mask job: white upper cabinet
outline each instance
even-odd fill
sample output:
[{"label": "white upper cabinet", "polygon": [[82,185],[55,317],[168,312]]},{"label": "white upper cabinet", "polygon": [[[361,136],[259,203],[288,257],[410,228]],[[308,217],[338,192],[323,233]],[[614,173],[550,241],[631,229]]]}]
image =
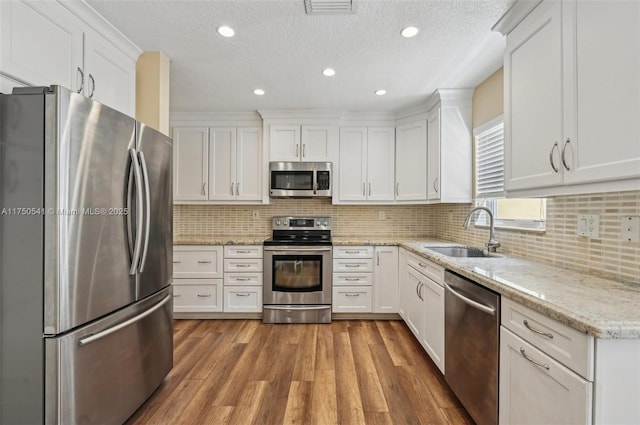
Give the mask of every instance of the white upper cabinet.
[{"label": "white upper cabinet", "polygon": [[78,92],[131,116],[135,116],[135,95],[136,61],[139,50],[116,33],[111,26],[83,3],[15,0],[0,2],[0,72],[14,79],[33,86],[59,85]]},{"label": "white upper cabinet", "polygon": [[370,201],[374,202],[394,200],[394,168],[395,132],[393,127],[341,127],[340,132],[339,153],[340,157],[339,176],[339,201]]},{"label": "white upper cabinet", "polygon": [[428,151],[427,182],[428,200],[436,202],[459,203],[467,203],[472,201],[472,138],[471,129],[472,109],[471,105],[473,89],[439,89],[435,95],[439,102],[429,111],[428,126]]},{"label": "white upper cabinet", "polygon": [[413,123],[403,125],[396,127],[395,168],[396,172],[395,189],[395,197],[396,201],[426,201],[427,197],[427,122],[424,120],[420,120]]},{"label": "white upper cabinet", "polygon": [[174,150],[173,155],[173,171],[174,201],[184,201],[207,200],[208,159],[209,145],[209,129],[206,127],[173,127]]},{"label": "white upper cabinet", "polygon": [[216,201],[225,202],[248,201],[262,201],[262,128],[256,127],[173,127],[174,145],[174,201]]},{"label": "white upper cabinet", "polygon": [[636,117],[640,116],[640,28],[640,3],[633,1],[614,2],[600,1],[579,2],[569,1],[544,1],[513,27],[506,18],[501,30],[508,35],[505,62],[505,187],[511,195],[530,195],[535,196],[635,189],[640,182],[640,136],[635,126]]},{"label": "white upper cabinet", "polygon": [[81,74],[83,66],[83,33],[74,16],[63,7],[55,2],[4,1],[0,3],[0,72],[33,85],[61,85],[72,90],[78,90],[82,82]]},{"label": "white upper cabinet", "polygon": [[287,125],[271,124],[270,129],[270,161],[290,161],[331,162],[331,144],[330,142],[331,126],[327,125]]},{"label": "white upper cabinet", "polygon": [[86,96],[131,116],[135,115],[136,75],[136,62],[113,44],[96,32],[86,31],[84,41],[84,92]]}]

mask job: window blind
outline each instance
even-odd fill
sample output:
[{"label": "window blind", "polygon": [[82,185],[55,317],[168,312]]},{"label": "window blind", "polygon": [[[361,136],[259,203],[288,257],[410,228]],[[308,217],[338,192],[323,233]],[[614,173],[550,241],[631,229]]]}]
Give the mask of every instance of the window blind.
[{"label": "window blind", "polygon": [[476,135],[476,195],[481,198],[492,197],[492,198],[504,196],[504,124],[501,122],[481,132]]}]

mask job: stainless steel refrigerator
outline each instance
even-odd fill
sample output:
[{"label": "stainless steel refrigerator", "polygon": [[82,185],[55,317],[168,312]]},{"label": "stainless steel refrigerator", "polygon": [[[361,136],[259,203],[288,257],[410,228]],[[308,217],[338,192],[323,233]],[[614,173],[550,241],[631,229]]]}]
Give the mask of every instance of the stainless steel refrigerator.
[{"label": "stainless steel refrigerator", "polygon": [[127,116],[62,87],[14,89],[13,94],[0,95],[0,378],[0,424],[116,424],[124,422],[157,388],[172,367],[172,194],[171,176],[172,140]]}]

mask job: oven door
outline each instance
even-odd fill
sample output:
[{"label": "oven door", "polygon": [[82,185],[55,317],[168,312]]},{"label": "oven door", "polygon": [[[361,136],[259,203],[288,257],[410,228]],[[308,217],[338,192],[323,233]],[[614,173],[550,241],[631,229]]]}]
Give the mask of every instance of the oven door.
[{"label": "oven door", "polygon": [[263,299],[265,305],[330,305],[332,292],[331,284],[332,280],[332,247],[292,246],[266,246],[264,250],[264,282]]}]

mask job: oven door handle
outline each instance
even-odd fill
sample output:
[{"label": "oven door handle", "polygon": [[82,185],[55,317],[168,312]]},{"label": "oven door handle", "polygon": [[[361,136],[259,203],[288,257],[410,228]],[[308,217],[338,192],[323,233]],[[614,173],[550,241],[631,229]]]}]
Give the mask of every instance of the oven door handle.
[{"label": "oven door handle", "polygon": [[264,309],[279,310],[320,310],[329,309],[332,307],[329,305],[315,306],[311,305],[293,306],[265,306],[267,305],[263,306]]},{"label": "oven door handle", "polygon": [[288,252],[325,252],[332,251],[332,247],[320,248],[292,248],[286,247],[288,248],[280,247],[264,247],[264,251],[268,251],[271,252],[275,251]]}]

